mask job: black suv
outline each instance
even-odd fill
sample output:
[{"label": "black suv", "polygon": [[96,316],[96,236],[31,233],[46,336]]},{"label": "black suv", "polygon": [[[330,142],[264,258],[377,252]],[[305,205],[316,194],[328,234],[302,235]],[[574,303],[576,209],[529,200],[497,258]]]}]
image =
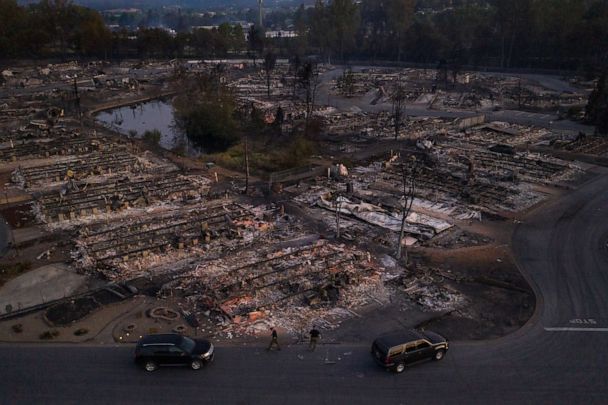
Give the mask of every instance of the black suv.
[{"label": "black suv", "polygon": [[446,339],[435,333],[428,331],[420,332],[413,330],[401,332],[385,335],[378,338],[373,342],[371,350],[372,355],[377,362],[382,366],[398,373],[404,372],[406,364],[429,358],[436,360],[442,360],[448,348],[448,343]]},{"label": "black suv", "polygon": [[212,343],[206,340],[193,339],[177,334],[153,334],[144,337],[138,341],[135,351],[135,362],[148,371],[154,371],[160,366],[170,365],[174,366],[179,365],[187,365],[196,371],[214,359],[214,347]]}]

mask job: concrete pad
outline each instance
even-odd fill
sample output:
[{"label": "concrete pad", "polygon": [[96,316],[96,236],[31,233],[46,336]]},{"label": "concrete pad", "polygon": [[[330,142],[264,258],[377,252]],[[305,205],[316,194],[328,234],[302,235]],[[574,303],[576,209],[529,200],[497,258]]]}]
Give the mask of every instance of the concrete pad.
[{"label": "concrete pad", "polygon": [[15,187],[8,187],[4,186],[0,191],[0,205],[9,204],[14,204],[23,202],[30,201],[32,198],[31,194],[25,191]]},{"label": "concrete pad", "polygon": [[36,240],[47,234],[41,227],[33,226],[32,227],[22,228],[12,230],[13,235],[15,244],[18,246],[25,243]]},{"label": "concrete pad", "polygon": [[51,264],[36,269],[26,273],[6,283],[0,290],[0,314],[5,314],[7,305],[11,305],[13,311],[41,304],[75,294],[86,285],[87,276],[77,274],[65,264]]}]

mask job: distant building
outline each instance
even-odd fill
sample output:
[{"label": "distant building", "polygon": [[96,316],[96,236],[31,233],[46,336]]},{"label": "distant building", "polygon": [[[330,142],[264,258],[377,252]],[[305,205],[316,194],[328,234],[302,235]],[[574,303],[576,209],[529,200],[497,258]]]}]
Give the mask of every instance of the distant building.
[{"label": "distant building", "polygon": [[293,38],[298,37],[298,33],[296,31],[284,30],[278,30],[274,31],[266,31],[265,35],[267,39],[268,38]]}]

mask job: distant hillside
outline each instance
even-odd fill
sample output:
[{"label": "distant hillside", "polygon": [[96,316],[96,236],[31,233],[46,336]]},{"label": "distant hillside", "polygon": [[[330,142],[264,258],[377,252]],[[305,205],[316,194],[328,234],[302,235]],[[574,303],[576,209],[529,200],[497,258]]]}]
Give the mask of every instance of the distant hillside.
[{"label": "distant hillside", "polygon": [[[180,6],[185,8],[200,9],[217,9],[234,7],[235,8],[252,8],[257,7],[257,0],[73,0],[73,3],[100,10],[104,10],[118,8],[128,8],[132,7],[145,9],[154,8],[165,6]],[[310,4],[314,0],[264,0],[264,8],[272,8],[276,6]],[[33,0],[18,0],[18,4],[29,4],[38,2]]]}]

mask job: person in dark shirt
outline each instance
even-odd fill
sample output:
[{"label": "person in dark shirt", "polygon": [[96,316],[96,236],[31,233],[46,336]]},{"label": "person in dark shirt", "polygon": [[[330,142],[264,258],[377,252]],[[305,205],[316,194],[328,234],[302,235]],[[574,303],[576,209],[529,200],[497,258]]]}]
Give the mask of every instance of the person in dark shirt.
[{"label": "person in dark shirt", "polygon": [[273,350],[272,349],[275,345],[277,349],[277,350],[281,350],[280,346],[278,342],[278,335],[275,328],[271,328],[272,333],[271,336],[271,341],[267,349],[267,351]]},{"label": "person in dark shirt", "polygon": [[310,335],[309,351],[314,351],[321,334],[320,335],[319,329],[318,331],[314,325],[313,327],[309,333]]}]

